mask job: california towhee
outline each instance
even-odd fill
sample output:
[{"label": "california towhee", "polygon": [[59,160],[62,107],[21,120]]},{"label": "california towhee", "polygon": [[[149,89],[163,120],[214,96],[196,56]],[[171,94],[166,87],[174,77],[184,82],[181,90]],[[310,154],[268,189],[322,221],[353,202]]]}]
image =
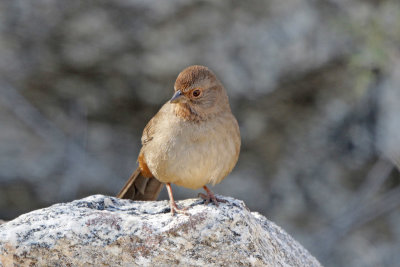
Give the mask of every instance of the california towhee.
[{"label": "california towhee", "polygon": [[206,67],[195,65],[185,69],[178,75],[174,88],[175,92],[171,100],[164,104],[157,114],[151,119],[144,129],[142,137],[142,147],[138,157],[139,166],[116,197],[135,200],[156,200],[164,182],[166,184],[170,200],[171,213],[178,212],[184,212],[177,207],[172,194],[171,183],[191,189],[205,188],[207,195],[200,194],[207,202],[212,201],[218,206],[218,200],[206,185],[210,183],[214,185],[222,181],[233,169],[238,159],[241,144],[239,128],[237,121],[231,112],[228,96],[224,87],[212,71]]}]

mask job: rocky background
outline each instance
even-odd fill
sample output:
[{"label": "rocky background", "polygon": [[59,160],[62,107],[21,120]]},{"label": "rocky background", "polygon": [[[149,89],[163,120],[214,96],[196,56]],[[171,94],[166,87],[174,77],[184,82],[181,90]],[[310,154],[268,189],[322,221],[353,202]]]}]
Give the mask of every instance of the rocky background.
[{"label": "rocky background", "polygon": [[[400,2],[396,0],[334,0],[318,1],[304,0],[236,1],[130,0],[102,1],[2,0],[0,4],[0,219],[10,219],[30,210],[96,193],[115,195],[135,168],[142,129],[162,104],[170,98],[177,74],[188,65],[201,64],[209,66],[225,84],[230,96],[232,108],[239,121],[242,135],[242,149],[238,165],[230,176],[213,190],[242,200],[253,210],[261,212],[286,230],[326,266],[396,266],[400,260],[400,177],[398,169],[400,158]],[[174,187],[177,199],[197,196],[197,192]],[[161,199],[168,198],[164,192]]]}]

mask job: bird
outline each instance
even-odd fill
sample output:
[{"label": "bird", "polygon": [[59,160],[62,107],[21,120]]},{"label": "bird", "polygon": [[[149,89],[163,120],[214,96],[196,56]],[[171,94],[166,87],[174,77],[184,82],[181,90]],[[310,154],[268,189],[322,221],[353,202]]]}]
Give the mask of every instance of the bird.
[{"label": "bird", "polygon": [[166,102],[144,128],[141,140],[142,146],[138,156],[138,166],[118,194],[117,198],[147,201],[156,200],[164,184],[166,185],[170,201],[170,211],[173,215],[177,213],[186,213],[186,209],[179,209],[175,201],[172,192],[171,184],[195,190],[203,187],[206,193],[198,195],[204,199],[206,204],[211,202],[218,206],[218,202],[224,202],[224,200],[217,198],[206,184],[218,184],[232,171],[238,160],[240,151],[241,141],[239,126],[237,121],[231,110],[227,93],[225,88],[217,77],[209,68],[199,65],[194,65],[186,68],[179,73],[174,85],[174,92],[172,98]]}]

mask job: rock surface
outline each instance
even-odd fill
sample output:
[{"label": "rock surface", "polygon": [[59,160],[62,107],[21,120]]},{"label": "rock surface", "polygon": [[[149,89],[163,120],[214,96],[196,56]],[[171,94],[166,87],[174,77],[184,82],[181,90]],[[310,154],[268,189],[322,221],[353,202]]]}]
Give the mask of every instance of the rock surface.
[{"label": "rock surface", "polygon": [[69,266],[155,266],[164,265],[206,266],[321,266],[313,256],[279,227],[258,213],[249,211],[242,201],[224,197],[229,202],[221,204],[218,208],[213,205],[203,205],[201,200],[195,199],[180,201],[178,205],[188,208],[190,216],[182,215],[170,216],[168,201],[150,202],[134,202],[101,195],[95,195],[80,200],[58,204],[22,215],[14,220],[0,226],[0,266],[10,266],[14,264],[26,266],[54,266],[58,265]]}]

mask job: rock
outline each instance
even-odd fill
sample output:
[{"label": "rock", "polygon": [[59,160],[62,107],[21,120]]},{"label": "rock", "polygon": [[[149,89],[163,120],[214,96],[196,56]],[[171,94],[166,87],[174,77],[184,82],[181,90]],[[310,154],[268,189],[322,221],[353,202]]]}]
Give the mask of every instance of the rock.
[{"label": "rock", "polygon": [[179,207],[187,207],[189,216],[180,214],[172,217],[169,211],[168,201],[148,202],[134,202],[101,195],[95,195],[68,203],[57,204],[50,207],[30,212],[0,226],[0,266],[10,266],[14,265],[33,266],[159,266],[174,265],[197,266],[321,266],[319,262],[296,241],[279,227],[258,213],[250,211],[243,202],[229,197],[223,197],[228,202],[216,207],[212,205],[204,205],[198,198],[178,202]]}]

